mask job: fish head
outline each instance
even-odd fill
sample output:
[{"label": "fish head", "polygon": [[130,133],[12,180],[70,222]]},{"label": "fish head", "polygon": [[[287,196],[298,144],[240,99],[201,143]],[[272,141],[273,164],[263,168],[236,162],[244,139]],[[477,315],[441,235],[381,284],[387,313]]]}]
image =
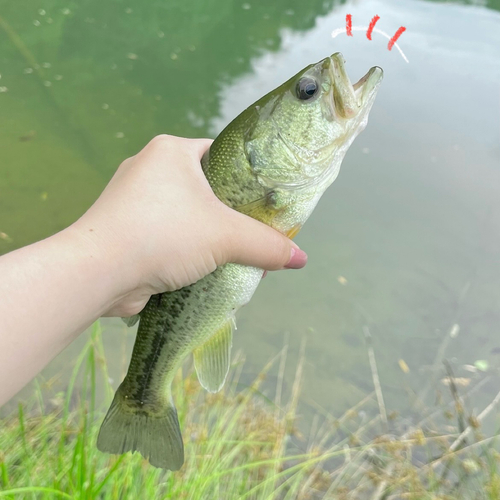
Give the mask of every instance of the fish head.
[{"label": "fish head", "polygon": [[254,104],[253,110],[258,116],[254,126],[248,130],[245,140],[245,151],[249,162],[260,183],[269,188],[293,189],[314,185],[329,185],[337,177],[343,157],[354,139],[366,126],[369,112],[374,102],[383,74],[382,68],[373,67],[353,86],[345,70],[343,55],[336,53],[316,63],[308,66],[286,82]]}]

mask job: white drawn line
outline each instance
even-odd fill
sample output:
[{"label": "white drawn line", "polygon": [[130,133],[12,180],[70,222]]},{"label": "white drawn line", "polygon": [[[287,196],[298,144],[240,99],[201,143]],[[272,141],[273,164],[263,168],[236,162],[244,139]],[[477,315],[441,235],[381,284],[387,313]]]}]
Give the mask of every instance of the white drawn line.
[{"label": "white drawn line", "polygon": [[[334,30],[331,35],[333,39],[339,35],[346,32],[346,28],[339,28]],[[390,41],[392,37],[383,31],[375,27],[372,31],[381,35],[385,37]],[[400,47],[397,42],[393,44],[397,49],[401,55],[404,60],[408,63],[410,63],[403,51]],[[352,26],[351,31],[364,31],[368,30],[368,26],[363,27],[359,26]]]}]

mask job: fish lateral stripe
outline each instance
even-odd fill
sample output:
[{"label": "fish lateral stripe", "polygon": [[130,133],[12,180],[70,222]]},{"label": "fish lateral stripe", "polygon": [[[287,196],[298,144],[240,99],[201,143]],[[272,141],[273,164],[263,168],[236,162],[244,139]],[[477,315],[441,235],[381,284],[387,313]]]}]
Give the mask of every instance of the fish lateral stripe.
[{"label": "fish lateral stripe", "polygon": [[[164,347],[167,341],[166,335],[161,331],[156,331],[152,338],[149,351],[144,356],[142,359],[142,365],[146,368],[143,374],[136,379],[136,391],[129,395],[128,398],[142,406],[145,402],[150,400],[149,388],[151,379],[154,373],[157,364],[160,358],[162,350]],[[149,300],[158,300],[154,296]]]}]

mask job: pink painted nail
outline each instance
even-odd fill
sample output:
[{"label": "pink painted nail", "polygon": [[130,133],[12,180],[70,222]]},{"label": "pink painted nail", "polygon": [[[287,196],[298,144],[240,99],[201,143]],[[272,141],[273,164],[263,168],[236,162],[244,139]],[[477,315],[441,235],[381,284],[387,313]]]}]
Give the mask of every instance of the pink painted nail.
[{"label": "pink painted nail", "polygon": [[291,252],[291,257],[289,261],[285,266],[286,269],[301,269],[306,265],[307,261],[307,254],[299,248],[292,247]]}]

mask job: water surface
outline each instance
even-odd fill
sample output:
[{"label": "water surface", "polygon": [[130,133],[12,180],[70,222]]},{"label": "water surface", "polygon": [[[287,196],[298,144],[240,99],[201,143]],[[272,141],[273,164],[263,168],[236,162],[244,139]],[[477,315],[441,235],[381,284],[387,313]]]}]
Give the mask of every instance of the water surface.
[{"label": "water surface", "polygon": [[[486,359],[491,379],[471,405],[485,404],[500,388],[496,373],[500,343],[500,6],[499,2],[443,3],[412,0],[394,1],[371,0],[342,3],[315,1],[150,1],[26,1],[1,0],[0,5],[0,217],[0,253],[48,236],[72,223],[94,201],[122,159],[135,153],[153,136],[163,132],[193,137],[214,136],[241,110],[306,65],[341,50],[353,82],[375,64],[384,68],[385,76],[367,128],[350,148],[336,183],[326,193],[296,242],[309,253],[309,264],[304,271],[271,273],[239,316],[234,348],[245,351],[247,378],[256,372],[288,342],[290,346],[286,381],[292,382],[301,340],[307,338],[303,403],[338,414],[373,389],[364,332],[370,330],[387,405],[403,411],[411,405],[406,392],[418,392],[431,380],[430,398],[445,387],[429,372],[439,348],[455,323],[461,327],[445,352],[458,376],[480,379],[484,374],[467,372],[467,366]],[[392,35],[401,24],[408,28],[399,41],[409,64],[376,33],[371,42],[360,32],[331,39],[330,32],[345,25],[345,14],[352,13],[354,25],[367,25],[375,13],[381,18],[377,26]],[[133,330],[128,330],[127,345],[123,347],[125,328],[118,320],[107,320],[107,353],[118,380],[133,342]],[[78,343],[62,354],[46,372],[47,376],[72,364]],[[400,359],[409,367],[409,373],[402,372]]]}]

